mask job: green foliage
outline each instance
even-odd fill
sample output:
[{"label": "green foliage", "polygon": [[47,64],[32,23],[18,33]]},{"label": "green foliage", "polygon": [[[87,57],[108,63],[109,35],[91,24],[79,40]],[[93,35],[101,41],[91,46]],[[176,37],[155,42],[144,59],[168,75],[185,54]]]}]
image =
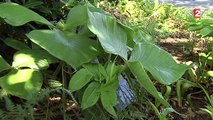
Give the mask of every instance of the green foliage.
[{"label": "green foliage", "polygon": [[0,67],[0,72],[2,72],[2,71],[10,68],[10,66],[4,59],[0,54],[0,64],[1,62]]},{"label": "green foliage", "polygon": [[[120,20],[125,23],[129,24],[130,26],[134,26],[137,28],[139,27],[143,29],[148,34],[155,38],[163,38],[168,36],[172,34],[173,33],[180,31],[180,30],[185,23],[188,18],[190,13],[189,14],[188,10],[182,7],[174,7],[174,5],[166,2],[161,3],[160,4],[158,0],[154,1],[148,0],[133,0],[135,1],[129,0],[123,0],[115,2],[108,2],[105,0],[100,1],[100,6]],[[172,22],[175,21],[176,23]]]},{"label": "green foliage", "polygon": [[[4,3],[0,5],[0,17],[4,19],[8,24],[15,26],[20,26],[27,23],[31,21],[33,21],[44,24],[51,26],[53,26],[50,22],[41,16],[34,12],[24,7],[14,3]],[[24,11],[24,14],[19,14],[22,13],[23,13]]]},{"label": "green foliage", "polygon": [[[60,70],[62,71],[61,78],[64,89],[66,88],[68,82],[68,88],[71,92],[75,92],[79,98],[82,109],[88,114],[86,111],[98,106],[100,107],[99,100],[100,98],[101,105],[106,111],[112,115],[112,118],[118,118],[116,108],[117,97],[116,93],[119,86],[119,76],[123,74],[129,74],[128,82],[129,81],[136,79],[142,89],[144,89],[150,94],[159,102],[168,108],[170,105],[158,91],[151,80],[155,80],[163,85],[168,85],[177,81],[189,67],[177,64],[167,52],[150,42],[152,38],[148,35],[144,36],[145,32],[138,30],[134,30],[120,23],[113,17],[108,15],[103,11],[93,6],[87,2],[83,4],[72,7],[66,19],[61,21],[54,25],[45,18],[29,9],[28,9],[43,3],[33,1],[33,5],[25,4],[28,8],[15,3],[6,3],[0,4],[0,17],[4,19],[3,23],[5,22],[13,27],[18,26],[22,27],[27,23],[34,20],[33,27],[30,23],[25,26],[31,28],[24,32],[30,44],[22,45],[26,42],[21,42],[13,38],[7,39],[5,43],[10,46],[18,50],[14,55],[12,69],[1,56],[0,60],[3,64],[0,65],[0,72],[7,69],[10,69],[9,73],[0,78],[0,86],[7,92],[12,95],[29,100],[40,91],[42,84],[45,85],[48,80],[57,79]],[[165,10],[171,8],[159,7],[157,3],[154,4],[148,3],[153,10],[158,10],[160,15],[159,18],[164,20],[168,16],[164,16]],[[63,97],[63,104],[67,103],[65,100],[67,91],[63,90],[62,99]],[[40,26],[36,27],[38,22],[49,26],[50,29]],[[51,71],[51,64],[58,66],[55,71]],[[150,14],[154,14],[153,11],[145,11]],[[63,118],[65,119],[67,113],[64,113]],[[81,15],[82,19],[79,20],[79,15]],[[64,104],[62,109],[65,111]],[[73,71],[76,71],[72,77]],[[167,112],[162,115],[166,116]],[[37,45],[40,47],[33,47]],[[69,84],[68,79],[70,79]]]},{"label": "green foliage", "polygon": [[45,51],[43,50],[35,50],[37,49],[31,50],[33,49],[29,50],[26,50],[22,49],[24,50],[20,50],[14,54],[13,63],[12,62],[12,67],[17,68],[28,67],[32,69],[45,69],[49,67],[49,64],[58,62],[58,60],[54,57]]},{"label": "green foliage", "polygon": [[212,117],[210,118],[213,119],[213,106],[206,106],[206,108],[201,109],[205,111],[208,113],[210,113],[208,114]]},{"label": "green foliage", "polygon": [[89,18],[89,22],[88,27],[93,33],[97,35],[102,46],[107,53],[118,55],[122,57],[126,60],[127,60],[127,45],[126,47],[127,41],[127,34],[126,34],[124,29],[122,29],[122,26],[118,23],[116,21],[113,17],[107,16],[107,15],[96,12],[89,11],[88,14]]},{"label": "green foliage", "polygon": [[115,106],[117,100],[116,91],[118,87],[118,76],[120,73],[121,72],[118,66],[113,65],[115,64],[109,63],[106,67],[106,68],[100,64],[95,65],[87,64],[89,65],[84,65],[84,68],[81,69],[76,73],[74,75],[71,79],[70,83],[69,84],[69,88],[71,91],[75,91],[80,89],[89,83],[89,84],[85,90],[82,100],[82,108],[85,109],[94,105],[98,100],[100,96],[100,98],[101,100],[104,108],[111,114],[116,117],[118,117],[117,116],[113,107]]},{"label": "green foliage", "polygon": [[212,21],[213,16],[211,16],[211,13],[207,14],[206,16],[202,16],[202,18],[200,19],[195,19],[197,20],[193,19],[189,20],[190,24],[189,25],[188,30],[192,31],[196,31],[199,36],[204,37],[213,37],[213,25],[212,27],[213,23],[213,19]]},{"label": "green foliage", "polygon": [[20,50],[26,49],[30,49],[27,45],[22,42],[19,41],[11,38],[8,38],[3,41],[3,42],[7,45],[15,49]]},{"label": "green foliage", "polygon": [[8,119],[20,120],[21,119],[30,118],[27,113],[26,111],[25,113],[25,109],[31,109],[31,110],[34,108],[30,107],[26,106],[28,105],[24,106],[27,108],[25,108],[20,105],[15,105],[9,98],[5,97],[4,100],[5,98],[5,106],[7,111],[3,111],[2,107],[0,110],[1,117],[0,118],[1,120]]},{"label": "green foliage", "polygon": [[[65,32],[58,30],[34,30],[27,34],[27,35],[30,39],[31,40],[46,50],[51,54],[60,59],[65,61],[73,67],[77,67],[92,60],[93,59],[99,54],[99,51],[98,46],[96,41],[92,41],[92,40],[85,36],[76,35],[76,34],[64,31]],[[61,51],[62,49],[63,51],[63,52]]]},{"label": "green foliage", "polygon": [[[87,11],[86,7],[81,5],[77,6],[71,9],[67,17],[65,28],[66,29],[72,28],[76,27],[80,25],[86,24],[88,18]],[[76,19],[75,17],[77,16],[81,16],[81,19]]]},{"label": "green foliage", "polygon": [[137,61],[138,62],[131,62],[127,63],[129,64],[129,67],[132,72],[139,82],[142,87],[143,87],[158,100],[163,104],[163,105],[168,106],[170,105],[165,101],[163,97],[157,90],[149,78],[143,67],[141,63]]},{"label": "green foliage", "polygon": [[76,73],[75,74],[72,78],[69,84],[69,89],[70,87],[71,92],[73,92],[80,89],[85,86],[89,81],[90,83],[90,81],[93,76],[87,69],[82,69],[80,70]]},{"label": "green foliage", "polygon": [[[142,43],[144,44],[139,44],[133,49],[132,54],[130,58],[130,61],[140,61],[141,63],[144,67],[147,70],[154,76],[156,80],[163,84],[167,84],[168,85],[172,83],[177,81],[184,73],[185,71],[188,67],[184,65],[179,65],[175,62],[170,54],[155,45],[148,43]],[[160,58],[161,58],[161,60],[157,59]]]},{"label": "green foliage", "polygon": [[7,92],[13,95],[26,99],[33,99],[34,95],[39,91],[42,85],[42,77],[41,73],[35,70],[31,69],[25,69],[23,70],[12,70],[11,72],[4,76],[0,78],[0,86]]}]

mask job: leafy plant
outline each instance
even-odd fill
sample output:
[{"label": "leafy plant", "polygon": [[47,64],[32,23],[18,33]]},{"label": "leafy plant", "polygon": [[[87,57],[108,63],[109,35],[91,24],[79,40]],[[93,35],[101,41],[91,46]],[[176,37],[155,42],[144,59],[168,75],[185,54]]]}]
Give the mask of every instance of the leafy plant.
[{"label": "leafy plant", "polygon": [[212,31],[213,33],[212,23],[213,25],[212,17],[213,19],[212,13],[210,13],[205,16],[203,16],[203,19],[192,19],[188,22],[190,22],[189,28],[188,26],[188,30],[193,31],[197,31],[198,35],[199,35],[203,37],[212,37],[213,35]]},{"label": "leafy plant", "polygon": [[[155,80],[164,85],[169,85],[179,80],[179,79],[188,68],[186,65],[180,65],[175,62],[170,54],[152,43],[142,40],[143,36],[129,27],[122,24],[112,17],[108,15],[103,11],[86,2],[87,3],[74,6],[69,12],[66,20],[61,20],[56,26],[43,17],[29,9],[16,3],[4,3],[0,4],[0,17],[4,20],[3,23],[6,23],[12,26],[21,26],[29,23],[30,22],[36,22],[36,24],[41,24],[46,26],[26,32],[26,37],[32,42],[30,47],[14,47],[19,51],[14,54],[13,64],[11,66],[1,57],[0,61],[2,61],[0,68],[1,72],[5,70],[9,70],[9,74],[4,74],[0,79],[0,87],[10,94],[27,100],[32,99],[34,94],[38,94],[39,91],[45,78],[42,72],[48,69],[51,64],[56,63],[62,63],[62,70],[70,71],[74,69],[75,73],[72,77],[72,72],[68,74],[70,78],[68,90],[76,93],[84,91],[81,103],[82,109],[87,109],[92,106],[99,103],[98,100],[100,99],[104,109],[116,118],[117,117],[115,109],[117,98],[116,91],[118,87],[119,80],[118,77],[122,74],[132,73],[128,81],[133,80],[137,81],[143,89],[144,89],[163,105],[169,108],[169,104],[155,87],[151,80]],[[67,78],[63,71],[62,76],[63,87],[66,88]],[[15,46],[8,41],[15,41],[12,39],[7,39],[6,43],[13,47]],[[64,61],[68,64],[65,70]],[[78,19],[79,15],[83,16],[81,20]],[[65,99],[64,92],[63,94],[63,99]],[[31,47],[37,45],[37,47]]]}]

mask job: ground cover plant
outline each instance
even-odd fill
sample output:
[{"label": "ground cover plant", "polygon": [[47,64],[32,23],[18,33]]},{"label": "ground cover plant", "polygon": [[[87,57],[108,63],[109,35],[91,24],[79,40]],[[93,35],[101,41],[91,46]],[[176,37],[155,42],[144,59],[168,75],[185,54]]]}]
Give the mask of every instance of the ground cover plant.
[{"label": "ground cover plant", "polygon": [[[166,32],[162,24],[166,24],[166,20],[172,19],[176,18],[178,23],[182,21],[171,15],[176,15],[183,10],[173,7],[171,4],[146,1],[145,7],[150,7],[152,11],[144,11],[150,9],[144,9],[137,14],[137,10],[130,11],[127,3],[129,2],[138,9],[141,1],[124,1],[116,3],[112,2],[118,6],[119,15],[117,16],[109,11],[106,1],[57,1],[51,2],[47,0],[38,0],[20,1],[16,0],[11,2],[5,1],[0,4],[0,38],[1,42],[0,51],[0,85],[1,89],[0,106],[0,117],[2,120],[9,119],[54,119],[62,119],[66,120],[77,119],[144,119],[159,119],[164,120],[184,117],[172,102],[176,101],[181,108],[184,101],[183,93],[190,88],[197,88],[203,92],[210,103],[201,109],[212,117],[212,93],[203,85],[201,81],[207,81],[204,85],[211,85],[211,75],[206,77],[204,73],[194,74],[193,64],[178,64],[169,53],[154,43],[154,39],[161,38],[160,33],[151,34],[159,30]],[[149,24],[138,23],[142,20],[146,22],[156,14],[154,18],[157,26],[152,26],[148,33],[146,29]],[[199,70],[209,67],[206,63],[211,54],[209,53],[205,59],[201,58],[200,61]],[[132,18],[127,16],[125,20],[121,19],[126,10],[131,12]],[[127,90],[123,90],[120,81],[126,81],[129,86]],[[124,99],[119,95],[119,90],[126,92],[122,92]],[[186,101],[190,102],[191,93]],[[186,21],[185,15],[180,16]],[[133,20],[139,16],[139,20]],[[200,78],[197,81],[197,74]],[[173,92],[175,87],[177,92]],[[172,99],[177,97],[177,101]],[[156,9],[159,13],[155,13]],[[211,71],[206,72],[211,74]]]}]

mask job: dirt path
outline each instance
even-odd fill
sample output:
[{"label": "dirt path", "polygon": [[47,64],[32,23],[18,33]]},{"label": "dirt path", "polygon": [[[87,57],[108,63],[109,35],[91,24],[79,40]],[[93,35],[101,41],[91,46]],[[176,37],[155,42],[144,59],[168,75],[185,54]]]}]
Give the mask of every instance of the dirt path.
[{"label": "dirt path", "polygon": [[161,39],[158,44],[165,50],[171,54],[178,64],[179,63],[184,63],[188,61],[192,61],[196,62],[198,59],[198,53],[205,50],[205,45],[202,40],[198,40],[194,43],[187,38],[167,38],[165,39]]}]

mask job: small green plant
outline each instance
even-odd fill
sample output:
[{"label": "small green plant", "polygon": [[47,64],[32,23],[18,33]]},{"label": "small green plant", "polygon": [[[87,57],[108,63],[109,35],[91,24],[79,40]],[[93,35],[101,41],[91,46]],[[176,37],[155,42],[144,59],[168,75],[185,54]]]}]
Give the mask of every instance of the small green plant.
[{"label": "small green plant", "polygon": [[199,19],[191,19],[189,20],[190,24],[188,28],[188,30],[192,31],[196,31],[198,35],[198,36],[205,37],[213,37],[213,26],[212,28],[213,20],[212,21],[213,16],[212,13],[208,13],[208,14],[203,16],[203,18]]}]

